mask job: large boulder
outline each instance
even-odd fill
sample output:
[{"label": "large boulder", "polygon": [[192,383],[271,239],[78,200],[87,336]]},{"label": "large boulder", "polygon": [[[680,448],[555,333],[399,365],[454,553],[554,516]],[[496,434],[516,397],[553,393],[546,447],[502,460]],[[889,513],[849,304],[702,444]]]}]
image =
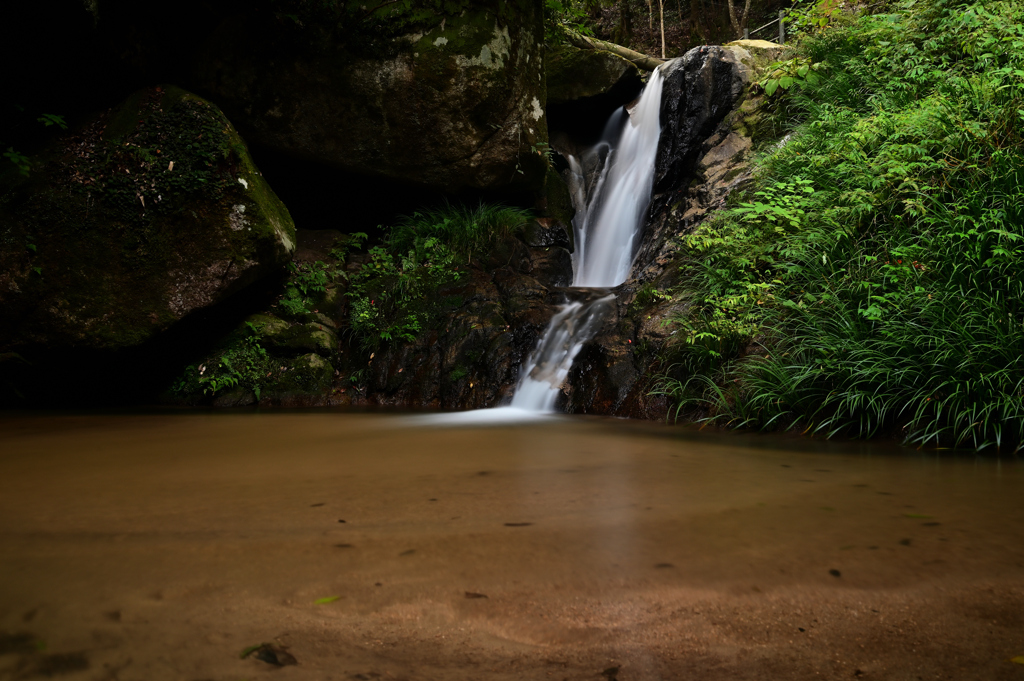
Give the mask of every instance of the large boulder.
[{"label": "large boulder", "polygon": [[546,165],[543,153],[547,138],[543,52],[542,1],[463,0],[424,8],[384,2],[377,7],[344,2],[313,13],[308,2],[276,13],[251,11],[228,17],[209,38],[195,61],[197,86],[220,104],[250,140],[295,156],[326,163],[351,172],[413,182],[451,192],[521,186],[537,190],[543,182]]},{"label": "large boulder", "polygon": [[138,346],[195,311],[215,305],[269,273],[280,270],[294,251],[294,226],[287,210],[262,178],[238,135],[219,109],[203,99],[173,86],[145,89],[61,139],[34,160],[27,177],[10,170],[0,181],[0,319],[0,351],[30,347],[116,350]]},{"label": "large boulder", "polygon": [[547,59],[547,101],[549,105],[559,105],[600,95],[609,95],[617,99],[630,98],[641,88],[641,72],[632,62],[605,50],[587,50],[568,45],[561,45],[552,50]]},{"label": "large boulder", "polygon": [[664,79],[661,114],[662,131],[656,161],[655,194],[678,189],[687,183],[701,155],[704,143],[740,101],[752,75],[752,69],[741,57],[750,55],[741,48],[729,48],[717,46],[700,46],[692,49],[681,57],[672,60],[661,68]]}]

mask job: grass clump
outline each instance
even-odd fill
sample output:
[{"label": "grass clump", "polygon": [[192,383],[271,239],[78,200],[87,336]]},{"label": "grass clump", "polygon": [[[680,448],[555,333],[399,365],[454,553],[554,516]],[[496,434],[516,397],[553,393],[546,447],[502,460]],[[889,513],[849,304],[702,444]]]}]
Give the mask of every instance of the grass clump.
[{"label": "grass clump", "polygon": [[867,15],[804,37],[800,55],[820,67],[821,78],[776,93],[776,120],[791,136],[787,143],[763,155],[754,195],[685,236],[684,288],[676,294],[690,301],[673,369],[663,379],[660,390],[675,399],[676,411],[700,409],[707,419],[763,428],[799,426],[821,434],[866,437],[899,429],[911,444],[1018,450],[1024,442],[1024,121],[1024,6],[1013,2],[958,2],[907,0],[881,14]]},{"label": "grass clump", "polygon": [[481,203],[474,207],[446,204],[439,208],[420,211],[404,218],[389,230],[386,240],[387,249],[396,252],[404,252],[416,248],[416,244],[432,238],[437,239],[459,260],[468,263],[474,255],[483,253],[498,242],[511,236],[533,217],[528,210],[497,204]]}]

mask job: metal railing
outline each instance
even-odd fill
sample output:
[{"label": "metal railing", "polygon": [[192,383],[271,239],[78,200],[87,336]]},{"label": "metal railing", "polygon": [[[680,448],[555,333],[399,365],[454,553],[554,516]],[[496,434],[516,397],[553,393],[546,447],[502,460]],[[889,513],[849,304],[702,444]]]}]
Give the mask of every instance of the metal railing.
[{"label": "metal railing", "polygon": [[778,42],[781,46],[785,44],[785,10],[779,10],[778,18],[758,28],[752,30],[744,29],[743,39],[748,40],[751,34],[756,33],[777,23],[779,24],[778,35]]}]

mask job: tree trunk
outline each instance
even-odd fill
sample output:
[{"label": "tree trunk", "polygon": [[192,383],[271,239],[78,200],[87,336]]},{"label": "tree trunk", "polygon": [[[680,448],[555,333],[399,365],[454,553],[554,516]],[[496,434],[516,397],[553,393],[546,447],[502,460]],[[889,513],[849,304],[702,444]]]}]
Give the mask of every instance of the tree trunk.
[{"label": "tree trunk", "polygon": [[630,0],[617,0],[618,10],[619,10],[618,19],[613,35],[613,42],[628,48],[632,40],[633,29],[632,28],[632,14]]},{"label": "tree trunk", "polygon": [[616,44],[584,36],[571,29],[561,26],[561,30],[570,44],[582,49],[594,49],[608,51],[626,59],[642,69],[652,71],[665,61],[646,55]]},{"label": "tree trunk", "polygon": [[664,0],[659,0],[659,15],[660,21],[661,43],[661,58],[666,59],[665,27],[664,18]]},{"label": "tree trunk", "polygon": [[742,18],[737,18],[736,11],[733,4],[733,0],[727,0],[730,22],[737,38],[742,38],[744,30],[747,26],[751,0],[745,0]]}]

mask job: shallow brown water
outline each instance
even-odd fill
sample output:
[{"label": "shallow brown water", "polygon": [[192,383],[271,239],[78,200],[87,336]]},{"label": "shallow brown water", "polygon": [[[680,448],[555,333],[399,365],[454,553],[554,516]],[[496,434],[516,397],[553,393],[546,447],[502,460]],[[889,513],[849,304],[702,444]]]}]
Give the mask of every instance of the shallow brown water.
[{"label": "shallow brown water", "polygon": [[[567,419],[553,423],[483,428],[416,428],[399,416],[316,413],[0,417],[0,680],[52,676],[72,680],[413,679],[592,679],[1024,679],[1024,666],[1009,661],[1024,651],[1024,472],[1019,460],[938,457],[898,449],[701,433],[623,421]],[[299,664],[277,667],[240,652],[264,641],[292,655]]]}]

